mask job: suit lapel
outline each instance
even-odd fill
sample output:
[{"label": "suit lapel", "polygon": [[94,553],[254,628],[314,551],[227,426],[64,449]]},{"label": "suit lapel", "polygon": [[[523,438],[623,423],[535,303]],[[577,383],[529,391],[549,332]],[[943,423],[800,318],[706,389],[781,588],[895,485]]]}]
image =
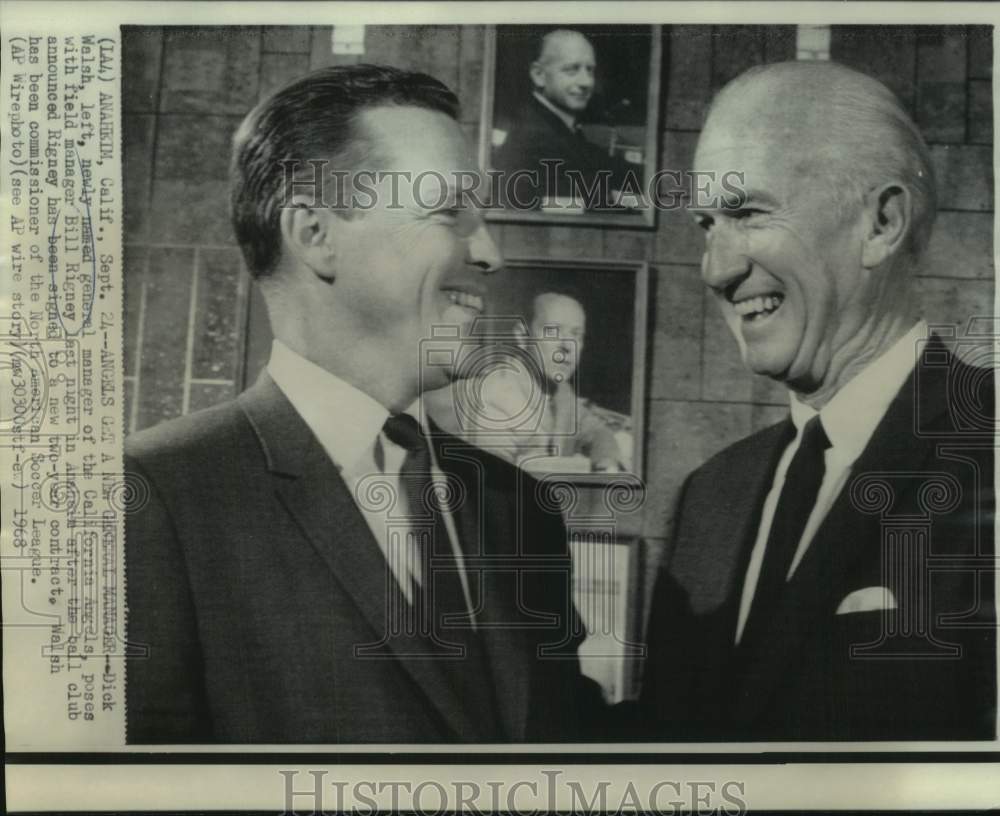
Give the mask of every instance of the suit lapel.
[{"label": "suit lapel", "polygon": [[[371,627],[373,646],[383,638],[387,628],[387,610],[394,579],[380,548],[337,468],[288,400],[265,372],[254,386],[240,397],[240,402],[254,429],[268,461],[269,470],[280,477],[276,483],[277,498],[301,529]],[[361,666],[365,660],[377,661],[389,656],[408,673],[457,734],[465,736],[476,733],[475,725],[466,714],[462,703],[441,676],[433,661],[400,655],[401,641],[388,638],[385,648],[375,649],[382,657],[355,657]]]},{"label": "suit lapel", "polygon": [[474,568],[485,558],[499,555],[495,542],[517,540],[513,529],[508,529],[514,519],[504,511],[510,508],[510,497],[491,497],[486,463],[469,445],[432,425],[434,448],[438,465],[444,474],[463,486],[464,499],[460,507],[451,508],[466,565],[479,636],[488,657],[492,682],[495,686],[498,707],[508,736],[515,740],[523,738],[527,722],[528,684],[531,680],[530,647],[523,628],[509,625],[515,610],[516,599],[495,591],[499,572]]},{"label": "suit lapel", "polygon": [[[732,649],[745,574],[758,529],[761,512],[779,458],[794,432],[791,420],[787,419],[746,440],[747,448],[731,461],[720,461],[719,468],[723,471],[698,495],[684,501],[684,513],[694,513],[689,526],[693,533],[685,536],[684,547],[679,549],[672,568],[688,591],[696,614],[722,614],[718,632],[727,641],[719,646],[728,651]],[[683,514],[679,521],[682,532],[689,524]],[[724,507],[719,506],[720,492],[724,494]]]},{"label": "suit lapel", "polygon": [[[780,691],[783,678],[786,682],[796,671],[789,663],[789,656],[803,654],[806,638],[822,639],[853,572],[864,563],[881,559],[881,528],[879,516],[859,511],[851,497],[852,484],[860,477],[877,474],[894,475],[923,472],[928,458],[934,451],[934,441],[916,434],[915,417],[933,420],[947,410],[947,392],[942,377],[948,366],[937,368],[922,367],[919,394],[916,387],[916,375],[913,371],[893,400],[866,447],[855,463],[844,486],[817,532],[775,612],[775,616],[785,624],[781,637],[758,638],[740,646],[741,670],[744,680],[737,710],[738,722],[748,722]],[[911,479],[897,484],[894,505],[905,504],[919,480]],[[947,353],[935,336],[928,344],[927,351]]]},{"label": "suit lapel", "polygon": [[540,120],[544,120],[548,128],[552,133],[557,135],[558,140],[562,143],[566,156],[574,156],[580,148],[579,143],[582,137],[579,133],[570,128],[558,115],[536,99],[532,98],[531,102]]},{"label": "suit lapel", "polygon": [[758,451],[744,471],[742,488],[745,492],[745,501],[749,502],[749,511],[738,512],[743,524],[734,530],[739,549],[738,566],[736,572],[737,578],[734,596],[732,628],[730,633],[734,638],[739,606],[742,596],[744,579],[756,539],[764,504],[771,487],[775,471],[782,454],[796,432],[790,417],[764,432]]},{"label": "suit lapel", "polygon": [[[658,625],[667,635],[667,653],[688,655],[703,671],[678,673],[688,685],[681,694],[706,706],[705,719],[725,722],[738,690],[739,675],[735,671],[735,636],[746,570],[756,537],[762,507],[769,490],[778,461],[795,429],[788,418],[742,441],[712,461],[685,485],[677,526],[677,544],[669,565],[670,576],[685,597],[691,626],[675,626],[669,621],[658,621]],[[692,716],[690,709],[680,713],[682,717]]]}]

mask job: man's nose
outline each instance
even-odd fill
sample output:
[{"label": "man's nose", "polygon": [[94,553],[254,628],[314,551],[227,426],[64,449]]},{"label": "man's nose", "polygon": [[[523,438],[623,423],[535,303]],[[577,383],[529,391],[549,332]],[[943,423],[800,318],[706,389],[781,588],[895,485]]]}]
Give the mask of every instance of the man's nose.
[{"label": "man's nose", "polygon": [[483,274],[492,274],[501,268],[503,262],[501,253],[493,240],[484,223],[480,221],[476,229],[467,239],[468,253],[467,262],[471,265],[478,267]]},{"label": "man's nose", "polygon": [[721,291],[750,274],[751,262],[747,252],[745,237],[735,228],[721,223],[713,226],[706,238],[706,245],[701,264],[701,273],[704,283],[711,288]]}]

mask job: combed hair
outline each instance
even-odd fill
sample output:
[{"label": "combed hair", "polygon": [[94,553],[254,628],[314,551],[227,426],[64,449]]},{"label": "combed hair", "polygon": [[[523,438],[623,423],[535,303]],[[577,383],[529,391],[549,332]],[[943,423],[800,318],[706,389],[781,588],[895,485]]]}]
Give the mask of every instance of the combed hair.
[{"label": "combed hair", "polygon": [[774,80],[776,95],[786,92],[813,97],[822,108],[823,137],[808,154],[809,166],[817,176],[827,177],[838,205],[852,208],[861,202],[868,191],[883,183],[897,181],[908,188],[912,197],[912,219],[905,249],[915,261],[921,256],[929,240],[937,209],[937,189],[929,151],[919,130],[895,94],[878,80],[841,64],[825,61],[797,61],[758,66],[747,71],[725,86],[713,102],[708,115],[729,96],[740,93],[751,82]]},{"label": "combed hair", "polygon": [[232,224],[247,265],[254,278],[273,273],[281,254],[280,214],[292,191],[286,188],[286,168],[314,160],[329,160],[329,170],[350,170],[369,153],[368,138],[358,126],[361,112],[377,106],[414,106],[436,111],[457,120],[459,99],[442,83],[429,75],[382,66],[364,64],[323,68],[294,81],[257,105],[246,117],[234,135],[230,173],[230,199]]}]

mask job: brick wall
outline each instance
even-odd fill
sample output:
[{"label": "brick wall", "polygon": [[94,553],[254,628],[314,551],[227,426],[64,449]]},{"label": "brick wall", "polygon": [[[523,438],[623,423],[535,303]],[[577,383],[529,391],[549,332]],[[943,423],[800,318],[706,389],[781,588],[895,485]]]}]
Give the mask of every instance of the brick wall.
[{"label": "brick wall", "polygon": [[[364,58],[330,55],[330,28],[134,29],[126,33],[125,101],[127,377],[130,428],[140,428],[232,396],[241,384],[245,361],[249,288],[228,225],[225,180],[230,133],[261,95],[301,73],[339,60],[379,62],[428,71],[458,91],[463,104],[462,121],[472,139],[477,138],[484,31],[478,27],[385,26],[367,28]],[[651,264],[649,361],[646,398],[648,499],[643,509],[621,519],[623,533],[644,536],[647,577],[666,544],[675,493],[685,475],[717,450],[784,415],[784,389],[744,371],[733,341],[697,276],[703,238],[682,212],[660,212],[656,231],[492,224],[505,255],[645,259]],[[987,27],[841,26],[832,32],[831,57],[880,77],[900,95],[930,142],[942,194],[939,220],[919,286],[929,321],[963,323],[969,316],[993,313],[991,40]],[[795,57],[795,28],[788,26],[665,26],[661,167],[688,167],[707,102],[721,85],[751,65]]]}]

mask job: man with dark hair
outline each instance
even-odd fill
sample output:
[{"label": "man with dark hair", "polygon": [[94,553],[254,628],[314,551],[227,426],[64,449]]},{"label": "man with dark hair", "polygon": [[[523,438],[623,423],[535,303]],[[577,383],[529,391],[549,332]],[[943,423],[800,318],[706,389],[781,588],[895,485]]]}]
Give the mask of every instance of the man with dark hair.
[{"label": "man with dark hair", "polygon": [[498,191],[505,205],[515,208],[534,209],[541,207],[582,208],[614,208],[620,203],[623,190],[640,193],[641,169],[612,155],[586,139],[580,122],[593,96],[597,66],[594,48],[584,35],[575,30],[557,29],[547,33],[541,41],[538,55],[529,68],[533,94],[517,114],[504,141],[495,151],[493,165],[504,173]]},{"label": "man with dark hair", "polygon": [[[583,634],[570,598],[570,562],[562,519],[539,506],[535,484],[506,463],[438,431],[421,419],[420,393],[446,385],[456,372],[441,362],[482,309],[483,278],[502,263],[478,213],[458,199],[457,178],[478,174],[456,116],[457,100],[445,86],[427,75],[365,65],[324,69],[292,83],[250,112],[234,139],[232,218],[247,265],[263,293],[275,339],[267,370],[239,399],[132,436],[126,445],[127,467],[149,483],[150,500],[126,519],[128,639],[149,652],[127,664],[128,742],[327,743],[495,742],[575,739],[582,716],[600,700],[580,674],[576,651]],[[425,342],[437,326],[455,327],[452,340],[436,341],[436,365],[422,366]],[[433,189],[414,189],[418,177]]]},{"label": "man with dark hair", "polygon": [[[723,450],[687,478],[675,522],[674,542],[654,594],[648,636],[650,652],[643,683],[643,722],[648,738],[715,740],[993,740],[996,735],[996,644],[993,461],[995,421],[993,371],[973,368],[953,354],[921,318],[914,280],[935,216],[935,183],[928,150],[909,116],[884,84],[831,62],[788,62],[750,70],[719,92],[699,139],[693,167],[714,179],[691,210],[707,237],[701,271],[750,369],[788,386],[790,417]],[[742,201],[728,200],[716,182],[734,169],[746,180]]]}]

